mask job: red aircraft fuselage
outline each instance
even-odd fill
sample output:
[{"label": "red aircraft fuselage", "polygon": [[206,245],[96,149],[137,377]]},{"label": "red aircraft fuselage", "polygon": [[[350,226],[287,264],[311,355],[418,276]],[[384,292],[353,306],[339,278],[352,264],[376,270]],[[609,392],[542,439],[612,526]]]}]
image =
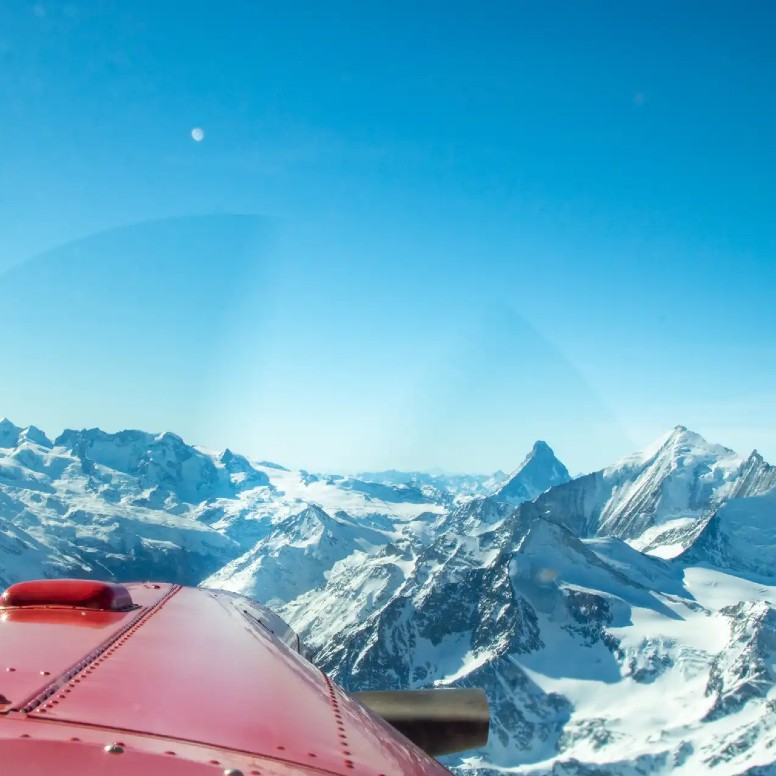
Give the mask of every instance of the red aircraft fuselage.
[{"label": "red aircraft fuselage", "polygon": [[302,655],[298,638],[272,612],[249,599],[226,593],[152,583],[134,583],[121,586],[95,582],[57,580],[25,583],[10,587],[0,602],[0,765],[3,773],[119,776],[133,774],[176,776],[286,776],[305,774],[336,774],[342,776],[440,776],[448,771],[333,682]]}]

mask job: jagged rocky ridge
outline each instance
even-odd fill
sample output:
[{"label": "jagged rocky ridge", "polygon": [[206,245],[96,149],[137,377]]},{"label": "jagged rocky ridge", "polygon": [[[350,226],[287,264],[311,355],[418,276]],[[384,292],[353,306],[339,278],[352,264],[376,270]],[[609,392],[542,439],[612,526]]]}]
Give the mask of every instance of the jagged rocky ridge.
[{"label": "jagged rocky ridge", "polygon": [[340,476],[291,472],[276,464],[253,462],[230,451],[215,455],[185,444],[177,435],[69,430],[53,441],[35,427],[23,429],[0,421],[0,582],[45,575],[77,574],[121,579],[154,577],[235,589],[270,603],[302,633],[322,666],[351,690],[390,686],[481,685],[487,689],[494,712],[490,747],[449,763],[463,773],[768,773],[776,759],[775,683],[776,503],[774,470],[756,452],[742,457],[679,426],[651,447],[604,470],[573,480],[545,443],[538,443],[513,475],[447,476],[394,472]]},{"label": "jagged rocky ridge", "polygon": [[556,457],[554,453],[547,443],[540,440],[535,443],[532,449],[520,466],[491,494],[494,500],[501,501],[514,505],[533,500],[551,487],[567,483],[571,478],[566,468]]}]

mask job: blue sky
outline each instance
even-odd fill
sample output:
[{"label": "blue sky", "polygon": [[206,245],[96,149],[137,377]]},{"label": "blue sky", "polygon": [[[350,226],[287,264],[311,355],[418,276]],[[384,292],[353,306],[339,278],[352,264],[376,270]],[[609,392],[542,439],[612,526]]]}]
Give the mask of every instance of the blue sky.
[{"label": "blue sky", "polygon": [[19,2],[0,8],[0,300],[2,307],[0,414],[57,433],[64,427],[173,429],[190,441],[326,471],[393,466],[480,470],[515,467],[535,438],[545,438],[574,472],[599,468],[680,423],[742,451],[755,447],[776,461],[776,89],[772,42],[776,9],[771,3],[467,3]]}]

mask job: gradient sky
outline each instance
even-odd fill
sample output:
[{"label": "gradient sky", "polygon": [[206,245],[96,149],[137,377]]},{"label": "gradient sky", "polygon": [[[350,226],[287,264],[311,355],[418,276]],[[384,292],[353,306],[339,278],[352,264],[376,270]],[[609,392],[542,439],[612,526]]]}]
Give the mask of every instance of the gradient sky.
[{"label": "gradient sky", "polygon": [[515,468],[535,438],[546,438],[573,473],[601,467],[682,422],[715,441],[776,460],[776,7],[767,2],[412,3],[408,2],[57,2],[16,0],[0,7],[0,415],[56,433],[65,427],[170,429],[191,442],[323,471],[394,467],[484,471]]}]

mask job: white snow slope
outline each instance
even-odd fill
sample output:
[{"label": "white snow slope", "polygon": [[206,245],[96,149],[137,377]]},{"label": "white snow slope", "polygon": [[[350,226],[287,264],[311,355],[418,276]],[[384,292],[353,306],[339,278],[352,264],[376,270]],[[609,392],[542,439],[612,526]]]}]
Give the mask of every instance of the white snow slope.
[{"label": "white snow slope", "polygon": [[772,774],[776,766],[776,473],[756,452],[742,457],[679,426],[652,446],[604,470],[573,480],[542,442],[511,477],[386,472],[345,477],[289,471],[275,464],[253,462],[232,452],[208,453],[169,433],[68,431],[52,442],[38,429],[0,421],[0,583],[41,576],[82,575],[115,579],[155,578],[234,590],[269,603],[303,635],[323,668],[349,689],[443,685],[484,686],[492,704],[491,741],[486,749],[447,762],[462,773],[585,774]]}]

